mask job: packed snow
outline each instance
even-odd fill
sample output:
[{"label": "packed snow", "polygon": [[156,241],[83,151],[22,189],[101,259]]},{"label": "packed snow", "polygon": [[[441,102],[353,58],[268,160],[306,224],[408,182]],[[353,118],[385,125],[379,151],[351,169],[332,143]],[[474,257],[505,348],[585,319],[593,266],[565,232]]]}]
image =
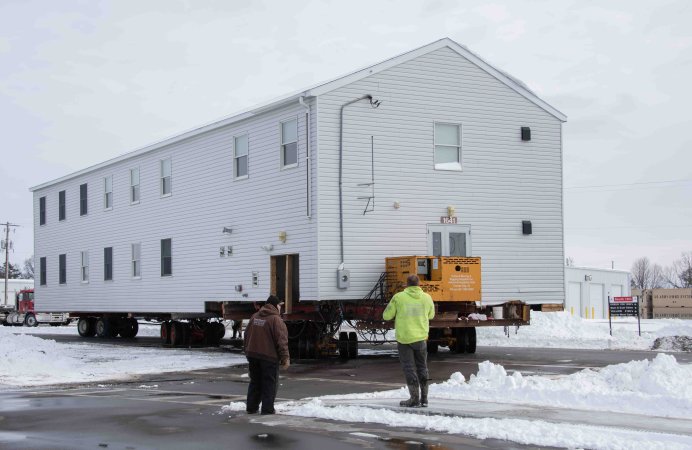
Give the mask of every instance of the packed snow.
[{"label": "packed snow", "polygon": [[161,348],[125,347],[103,343],[61,343],[51,340],[16,332],[28,328],[0,327],[0,389],[7,389],[13,387],[130,379],[138,375],[221,367],[247,363],[244,357],[223,352],[211,352]]},{"label": "packed snow", "polygon": [[[431,384],[429,390],[430,411],[434,411],[435,401],[459,400],[458,404],[463,406],[464,400],[529,405],[554,409],[559,408],[632,414],[647,417],[653,416],[686,419],[692,418],[692,366],[679,364],[673,356],[658,353],[654,359],[607,366],[599,370],[588,369],[564,377],[524,376],[518,371],[509,376],[503,366],[486,361],[480,364],[478,372],[467,381],[459,371],[442,383]],[[361,423],[376,423],[397,427],[417,427],[433,431],[469,435],[482,439],[489,438],[509,440],[523,444],[602,449],[655,449],[692,448],[692,437],[688,436],[581,424],[555,423],[539,420],[483,418],[466,418],[458,416],[426,415],[376,407],[377,399],[407,399],[407,391],[402,388],[379,392],[325,396],[301,402],[287,402],[276,405],[278,411],[284,414]],[[222,410],[227,413],[245,410],[245,403],[234,401]],[[372,400],[375,406],[362,406],[362,400]]]}]

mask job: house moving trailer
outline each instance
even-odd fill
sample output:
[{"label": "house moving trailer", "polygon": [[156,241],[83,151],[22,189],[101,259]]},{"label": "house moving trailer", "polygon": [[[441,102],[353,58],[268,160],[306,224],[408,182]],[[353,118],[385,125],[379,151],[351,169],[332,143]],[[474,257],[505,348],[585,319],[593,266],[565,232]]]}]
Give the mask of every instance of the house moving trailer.
[{"label": "house moving trailer", "polygon": [[[199,342],[216,343],[224,333],[222,320],[247,318],[270,293],[284,299],[292,353],[302,356],[320,356],[340,349],[342,356],[355,356],[359,337],[372,336],[391,326],[380,319],[382,310],[405,274],[418,273],[431,293],[445,283],[466,289],[464,296],[435,297],[437,316],[432,325],[429,346],[446,345],[457,351],[475,351],[475,327],[529,324],[529,305],[564,302],[562,179],[562,124],[567,117],[534,94],[528,87],[447,37],[366,68],[201,127],[32,188],[34,199],[35,252],[39,277],[35,291],[37,309],[70,312],[83,336],[134,335],[138,319],[160,320],[162,341],[175,345]],[[355,331],[340,332],[342,321],[350,321]]]}]

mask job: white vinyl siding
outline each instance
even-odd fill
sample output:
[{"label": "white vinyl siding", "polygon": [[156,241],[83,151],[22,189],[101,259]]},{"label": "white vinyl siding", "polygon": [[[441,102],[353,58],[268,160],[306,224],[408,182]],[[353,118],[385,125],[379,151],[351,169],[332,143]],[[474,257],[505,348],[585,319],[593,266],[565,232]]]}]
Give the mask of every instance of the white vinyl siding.
[{"label": "white vinyl siding", "polygon": [[240,136],[234,137],[234,177],[237,179],[242,179],[247,178],[248,174],[249,141],[247,133]]},{"label": "white vinyl siding", "polygon": [[160,161],[160,195],[163,197],[172,195],[172,160],[169,158]]},{"label": "white vinyl siding", "polygon": [[80,255],[81,255],[81,262],[80,267],[81,265],[80,275],[82,283],[89,283],[89,255],[88,251],[82,251]]},{"label": "white vinyl siding", "polygon": [[131,245],[131,276],[134,278],[141,278],[141,244],[137,243]]},{"label": "white vinyl siding", "polygon": [[281,167],[285,169],[286,168],[297,167],[298,163],[297,155],[298,153],[297,149],[298,143],[297,144],[298,134],[297,119],[292,119],[281,123],[280,132],[281,130],[281,156],[280,154],[281,162]]},{"label": "white vinyl siding", "polygon": [[130,204],[138,204],[140,201],[140,171],[138,167],[130,169]]},{"label": "white vinyl siding", "polygon": [[104,178],[104,210],[111,210],[113,207],[113,176],[109,176]]}]

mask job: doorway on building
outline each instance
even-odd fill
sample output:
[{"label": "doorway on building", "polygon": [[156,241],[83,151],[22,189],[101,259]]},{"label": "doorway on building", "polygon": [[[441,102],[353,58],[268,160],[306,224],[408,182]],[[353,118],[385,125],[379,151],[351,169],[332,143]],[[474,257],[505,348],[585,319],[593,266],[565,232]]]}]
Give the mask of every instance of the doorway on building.
[{"label": "doorway on building", "polygon": [[431,224],[427,226],[427,243],[428,255],[433,256],[472,256],[470,233],[470,225],[451,225]]},{"label": "doorway on building", "polygon": [[298,302],[300,297],[299,278],[299,254],[291,254],[289,255],[277,255],[271,256],[271,288],[271,294],[276,296],[284,302],[285,313],[291,313],[293,305]]}]

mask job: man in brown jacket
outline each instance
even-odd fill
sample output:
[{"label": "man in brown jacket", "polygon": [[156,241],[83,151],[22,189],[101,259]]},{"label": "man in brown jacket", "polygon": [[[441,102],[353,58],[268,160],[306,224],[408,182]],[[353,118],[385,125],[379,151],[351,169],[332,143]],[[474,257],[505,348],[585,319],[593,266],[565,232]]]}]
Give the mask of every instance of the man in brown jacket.
[{"label": "man in brown jacket", "polygon": [[261,414],[275,414],[274,401],[277,393],[279,376],[278,377],[279,366],[283,369],[287,369],[290,364],[288,345],[288,333],[287,328],[280,315],[281,300],[272,294],[267,300],[264,306],[251,317],[244,335],[244,350],[249,363],[250,382],[247,396],[246,411],[250,414],[258,413],[261,402]]}]

